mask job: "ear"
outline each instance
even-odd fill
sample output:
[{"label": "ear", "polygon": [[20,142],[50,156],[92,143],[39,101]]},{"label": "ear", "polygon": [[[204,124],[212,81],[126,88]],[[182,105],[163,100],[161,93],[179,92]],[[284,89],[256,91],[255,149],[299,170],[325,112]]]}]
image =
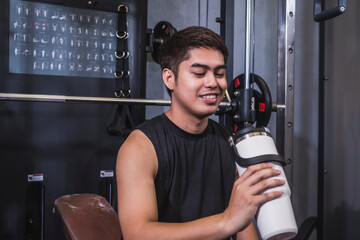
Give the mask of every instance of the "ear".
[{"label": "ear", "polygon": [[164,83],[168,89],[173,90],[175,83],[175,76],[173,72],[169,69],[168,68],[164,68],[162,72],[162,76]]}]

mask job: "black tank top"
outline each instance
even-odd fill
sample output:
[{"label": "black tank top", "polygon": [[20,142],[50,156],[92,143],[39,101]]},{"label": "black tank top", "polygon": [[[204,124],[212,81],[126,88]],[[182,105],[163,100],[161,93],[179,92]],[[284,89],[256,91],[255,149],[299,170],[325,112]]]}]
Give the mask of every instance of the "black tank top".
[{"label": "black tank top", "polygon": [[158,171],[155,180],[158,210],[158,222],[185,222],[220,213],[227,207],[230,197],[235,176],[235,155],[228,143],[228,138],[231,132],[223,126],[210,119],[206,130],[200,134],[192,134],[184,131],[178,127],[164,114],[162,114],[148,121],[137,127],[140,130],[150,139],[156,151],[158,162]]}]

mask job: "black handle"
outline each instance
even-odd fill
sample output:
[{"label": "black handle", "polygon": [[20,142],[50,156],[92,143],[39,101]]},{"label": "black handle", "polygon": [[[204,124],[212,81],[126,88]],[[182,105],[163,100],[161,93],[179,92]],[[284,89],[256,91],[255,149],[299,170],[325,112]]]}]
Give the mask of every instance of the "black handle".
[{"label": "black handle", "polygon": [[329,9],[323,10],[322,11],[323,7],[322,4],[322,0],[314,0],[314,20],[317,22],[321,22],[335,17],[345,12],[346,8],[346,0],[338,0],[338,6]]}]

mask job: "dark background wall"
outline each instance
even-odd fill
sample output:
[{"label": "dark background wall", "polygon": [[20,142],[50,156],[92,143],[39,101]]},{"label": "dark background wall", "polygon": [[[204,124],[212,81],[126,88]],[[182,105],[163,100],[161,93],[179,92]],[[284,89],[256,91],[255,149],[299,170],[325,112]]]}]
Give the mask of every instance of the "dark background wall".
[{"label": "dark background wall", "polygon": [[[297,1],[296,47],[295,106],[294,152],[296,156],[294,162],[294,172],[293,201],[296,215],[298,220],[317,214],[317,210],[323,210],[323,239],[358,239],[360,235],[359,228],[355,226],[359,221],[359,178],[357,172],[359,168],[359,147],[360,131],[359,127],[360,117],[359,52],[359,28],[360,20],[358,14],[360,7],[359,3],[355,1],[347,1],[347,9],[345,13],[333,19],[324,22],[324,42],[320,42],[320,23],[315,23],[312,19],[312,1]],[[319,77],[319,61],[321,57],[318,53],[322,47],[324,51],[324,75]],[[324,161],[323,166],[318,165],[318,151],[320,146],[323,146]],[[320,81],[324,81],[324,105],[319,100],[319,95],[321,88]],[[327,9],[338,5],[338,1],[325,1]],[[324,142],[319,142],[318,130],[324,128]],[[324,111],[324,122],[319,122],[319,111]],[[318,193],[323,194],[323,202],[317,205]],[[324,186],[318,185],[318,177],[324,178]],[[316,231],[310,239],[317,239]]]},{"label": "dark background wall", "polygon": [[[325,224],[324,239],[356,239],[360,238],[360,230],[357,223],[360,221],[360,179],[358,172],[360,168],[360,82],[360,62],[359,58],[360,52],[360,47],[359,43],[360,33],[359,27],[360,21],[359,13],[360,5],[359,1],[348,1],[347,6],[347,12],[342,16],[327,22],[325,28],[325,75],[329,78],[324,82],[325,100],[325,155],[324,168],[326,172],[324,175],[324,214]],[[333,7],[337,3],[332,3]]]},{"label": "dark background wall", "polygon": [[[28,192],[33,185],[27,182],[27,174],[37,174],[42,173],[44,177],[43,184],[45,191],[44,225],[44,239],[64,239],[58,216],[53,213],[55,199],[65,194],[82,193],[94,193],[106,195],[106,182],[113,181],[112,190],[114,195],[111,200],[115,203],[115,183],[113,179],[106,179],[100,178],[100,170],[115,170],[116,154],[125,137],[108,134],[108,125],[114,120],[114,114],[115,105],[107,104],[89,104],[22,102],[0,101],[0,160],[1,164],[0,191],[0,239],[39,239],[35,232],[38,225],[34,203],[39,198],[35,188]],[[9,39],[13,32],[9,20],[9,4],[11,0],[0,1],[1,34],[0,43],[1,62],[0,67],[0,92],[9,93],[45,94],[79,96],[114,97],[115,81],[113,77],[105,78],[17,74],[9,73]],[[127,16],[129,37],[129,64],[131,74],[130,81],[133,97],[139,98],[144,96],[145,85],[140,80],[145,79],[145,70],[146,54],[145,50],[146,38],[146,27],[147,1],[121,1],[129,6],[129,11]],[[32,1],[63,6],[74,7],[78,9],[90,9],[95,16],[97,10],[114,12],[116,14],[120,1],[99,1],[95,7],[88,7],[88,1],[63,0],[65,1]],[[144,111],[134,105],[132,109],[137,123],[144,118]],[[29,224],[29,214],[33,214],[33,224]]]}]

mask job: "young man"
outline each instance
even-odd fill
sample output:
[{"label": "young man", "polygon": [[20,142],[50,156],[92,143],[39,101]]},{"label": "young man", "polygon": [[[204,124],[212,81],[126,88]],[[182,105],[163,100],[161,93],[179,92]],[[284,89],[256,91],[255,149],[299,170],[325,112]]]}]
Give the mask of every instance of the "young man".
[{"label": "young man", "polygon": [[224,96],[227,85],[225,76],[228,51],[221,37],[210,30],[202,27],[190,27],[174,34],[172,38],[162,45],[159,61],[162,68],[163,80],[171,97],[171,106],[167,112],[141,125],[131,133],[119,150],[117,161],[118,207],[119,217],[124,239],[177,239],[181,240],[192,239],[227,239],[234,235],[236,239],[259,239],[252,221],[260,205],[281,195],[281,192],[263,193],[267,189],[284,184],[282,180],[269,178],[279,175],[278,171],[271,168],[271,164],[260,164],[249,167],[241,177],[236,178],[235,155],[228,143],[228,137],[232,134],[227,129],[209,118],[217,109]]}]

